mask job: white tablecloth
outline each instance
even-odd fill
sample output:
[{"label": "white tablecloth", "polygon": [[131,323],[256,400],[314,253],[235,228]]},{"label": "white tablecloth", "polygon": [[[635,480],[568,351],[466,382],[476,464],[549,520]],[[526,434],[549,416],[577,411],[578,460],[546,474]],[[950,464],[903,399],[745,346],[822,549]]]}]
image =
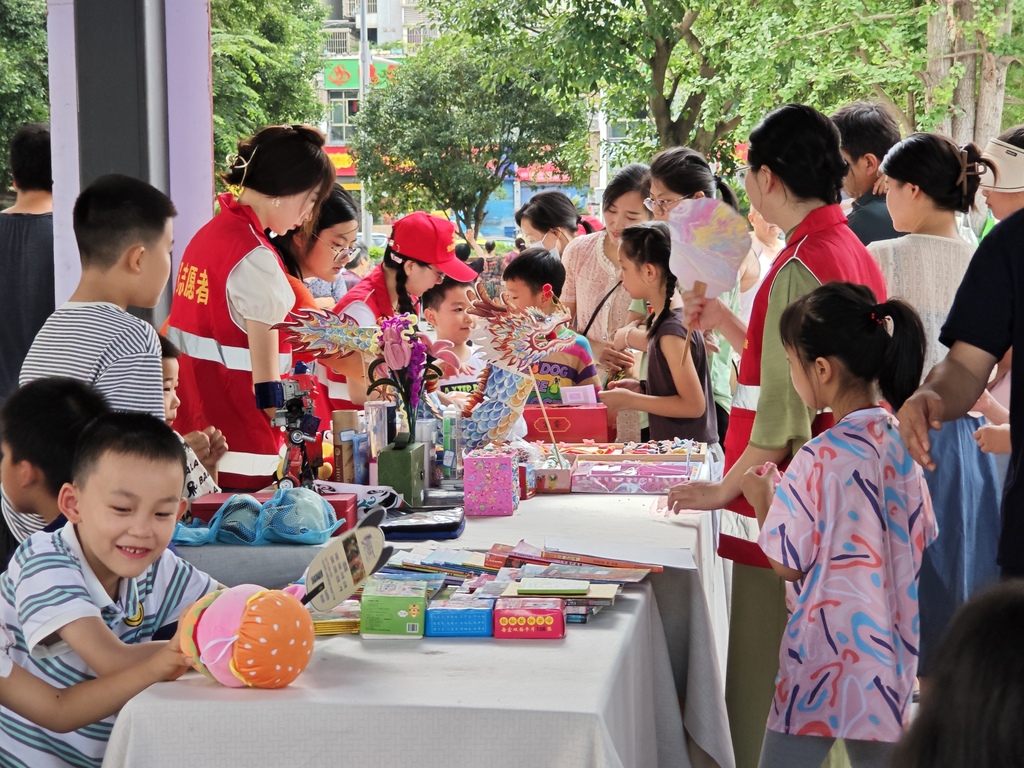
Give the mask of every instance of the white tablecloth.
[{"label": "white tablecloth", "polygon": [[180,681],[156,685],[129,702],[117,720],[103,764],[107,768],[191,765],[246,768],[319,765],[374,766],[438,766],[637,768],[687,765],[683,732],[659,615],[650,584],[631,588],[593,623],[572,627],[561,641],[496,641],[489,639],[362,640],[354,636],[318,639],[310,667],[291,687],[278,691],[226,689],[193,672]]},{"label": "white tablecloth", "polygon": [[[724,674],[728,627],[725,567],[716,554],[711,513],[676,516],[670,519],[650,514],[657,496],[554,494],[525,499],[512,517],[469,517],[464,535],[444,546],[486,550],[496,542],[515,543],[521,539],[542,547],[547,539],[568,538],[625,543],[637,550],[691,549],[697,571],[671,568],[650,577],[667,640],[671,669],[680,698],[685,701],[684,720],[692,764],[706,764],[704,752],[714,764],[727,768],[735,765],[724,700]],[[313,555],[309,547],[273,547],[255,548],[207,545],[197,548],[179,547],[180,554],[227,585],[250,582],[277,587],[300,576]],[[619,609],[615,606],[597,615],[592,623],[574,630],[598,627]],[[686,756],[680,756],[678,765],[687,765]]]}]

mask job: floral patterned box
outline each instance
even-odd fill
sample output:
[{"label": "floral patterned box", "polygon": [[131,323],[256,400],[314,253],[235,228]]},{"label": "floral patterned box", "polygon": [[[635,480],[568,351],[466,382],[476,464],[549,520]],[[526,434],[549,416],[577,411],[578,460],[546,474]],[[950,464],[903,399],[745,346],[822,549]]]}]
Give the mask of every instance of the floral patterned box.
[{"label": "floral patterned box", "polygon": [[634,460],[600,461],[581,458],[576,463],[572,472],[571,489],[573,493],[656,494],[665,494],[675,485],[696,481],[701,465],[697,463],[670,461],[638,461]]},{"label": "floral patterned box", "polygon": [[492,446],[471,451],[464,458],[464,507],[466,516],[511,516],[519,504],[519,474],[517,453],[513,448]]}]

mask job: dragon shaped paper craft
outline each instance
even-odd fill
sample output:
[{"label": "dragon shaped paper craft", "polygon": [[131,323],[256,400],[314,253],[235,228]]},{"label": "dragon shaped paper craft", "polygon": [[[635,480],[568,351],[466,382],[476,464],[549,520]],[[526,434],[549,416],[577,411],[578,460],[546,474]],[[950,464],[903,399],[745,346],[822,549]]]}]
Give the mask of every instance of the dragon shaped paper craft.
[{"label": "dragon shaped paper craft", "polygon": [[[576,336],[567,326],[571,318],[567,310],[558,303],[554,313],[547,315],[534,308],[519,308],[512,303],[493,300],[478,286],[478,297],[472,312],[481,319],[473,333],[473,338],[485,354],[489,364],[481,374],[461,420],[461,444],[466,451],[506,439],[522,413],[534,384],[530,368],[550,355],[574,345]],[[296,350],[324,357],[356,352],[372,356],[380,352],[380,329],[376,327],[361,327],[349,318],[326,311],[296,310],[276,328],[286,333]]]}]

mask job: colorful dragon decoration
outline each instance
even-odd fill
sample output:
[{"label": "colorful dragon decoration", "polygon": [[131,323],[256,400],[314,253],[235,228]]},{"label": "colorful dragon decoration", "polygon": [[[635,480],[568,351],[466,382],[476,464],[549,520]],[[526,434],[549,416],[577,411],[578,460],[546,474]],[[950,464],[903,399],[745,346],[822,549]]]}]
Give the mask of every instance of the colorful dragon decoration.
[{"label": "colorful dragon decoration", "polygon": [[[483,351],[489,363],[480,376],[463,412],[461,435],[464,451],[506,440],[522,413],[533,386],[532,367],[553,353],[567,348],[575,342],[575,333],[567,327],[571,317],[563,305],[556,303],[556,310],[549,316],[534,308],[519,308],[510,301],[493,300],[478,284],[478,295],[470,312],[480,318],[472,337]],[[276,328],[288,334],[290,342],[297,351],[312,353],[320,358],[356,352],[369,356],[381,355],[382,349],[381,328],[361,327],[349,318],[326,311],[296,310]]]}]

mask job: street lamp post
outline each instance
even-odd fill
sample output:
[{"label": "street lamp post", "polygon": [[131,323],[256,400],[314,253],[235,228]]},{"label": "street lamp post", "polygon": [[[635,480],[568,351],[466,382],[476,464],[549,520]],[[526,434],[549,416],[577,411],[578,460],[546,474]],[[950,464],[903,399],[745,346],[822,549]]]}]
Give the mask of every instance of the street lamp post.
[{"label": "street lamp post", "polygon": [[[370,88],[370,82],[371,60],[368,35],[368,23],[367,0],[360,0],[360,16],[361,20],[359,82],[359,104],[362,109]],[[360,178],[362,189],[362,225],[363,239],[368,248],[372,243],[372,233],[373,219],[369,209],[369,187],[366,177],[361,174]]]}]

